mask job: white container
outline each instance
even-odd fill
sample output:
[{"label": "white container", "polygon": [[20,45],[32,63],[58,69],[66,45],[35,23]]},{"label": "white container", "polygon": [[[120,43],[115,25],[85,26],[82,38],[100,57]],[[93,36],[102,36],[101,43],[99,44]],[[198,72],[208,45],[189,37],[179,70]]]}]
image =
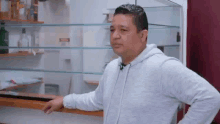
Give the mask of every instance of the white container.
[{"label": "white container", "polygon": [[[18,45],[22,44],[20,45],[23,47],[27,47],[31,46],[30,42],[26,34],[26,32],[25,28],[22,28],[22,33],[19,40],[18,41]],[[25,48],[18,51],[24,51],[31,52],[31,49],[27,48]]]}]

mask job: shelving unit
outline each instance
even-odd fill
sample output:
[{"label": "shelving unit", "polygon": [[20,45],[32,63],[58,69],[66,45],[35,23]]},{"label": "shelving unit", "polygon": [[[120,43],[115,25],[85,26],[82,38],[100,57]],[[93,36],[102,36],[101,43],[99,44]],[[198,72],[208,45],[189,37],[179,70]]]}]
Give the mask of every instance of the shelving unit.
[{"label": "shelving unit", "polygon": [[[173,22],[166,23],[160,23],[161,17],[159,16],[155,17],[153,22],[151,19],[154,18],[150,16],[163,12],[161,9],[166,8],[168,15],[172,8],[181,9],[181,6],[174,4],[167,4],[166,6],[161,4],[156,5],[150,0],[148,6],[144,6],[147,4],[142,4],[138,0],[137,4],[141,4],[144,8],[148,16],[149,22],[149,37],[150,43],[157,42],[158,46],[159,47],[164,49],[166,47],[177,47],[181,48],[182,38],[180,43],[176,42],[177,38],[175,32],[179,31],[182,37],[181,29],[182,30],[181,24],[173,24]],[[37,28],[42,30],[42,32],[46,32],[53,37],[59,37],[54,35],[52,29],[59,28],[69,28],[69,33],[74,28],[76,29],[69,36],[72,42],[76,42],[78,35],[82,38],[84,37],[84,28],[91,27],[100,27],[100,29],[104,29],[105,31],[109,30],[111,23],[105,23],[107,22],[99,23],[84,23],[81,21],[79,21],[83,23],[73,23],[74,21],[69,22],[71,23],[47,23],[46,21],[42,21],[37,22],[24,20],[19,22],[18,20],[8,20],[4,27],[17,28],[30,28],[32,29]],[[70,54],[71,58],[65,59],[65,63],[76,64],[74,63],[80,64],[92,62],[92,52],[86,52],[87,50],[92,51],[99,50],[101,51],[93,55],[95,56],[99,56],[99,53],[103,53],[101,50],[113,50],[109,44],[100,46],[86,47],[82,45],[83,40],[77,43],[81,45],[71,46],[66,47],[61,47],[60,45],[48,47],[42,45],[37,49],[50,50],[54,50],[59,51],[56,53],[61,55],[60,51],[65,50],[69,50]],[[6,70],[32,72],[36,72],[64,74],[72,74],[76,75],[80,74],[97,75],[101,76],[103,73],[100,68],[99,71],[85,71],[86,67],[82,65],[75,67],[76,65],[71,65],[75,66],[70,70],[60,68],[54,69],[53,68],[47,69],[42,68],[18,67],[10,67],[0,68],[0,70]],[[27,56],[31,56],[32,54],[11,53],[6,55],[0,55],[0,57],[6,57]],[[98,80],[93,80],[87,79],[89,80],[81,80],[90,85],[98,85]],[[83,33],[79,34],[73,38],[70,36],[77,32],[77,28],[81,28]],[[97,66],[88,65],[88,67],[97,69],[98,63],[94,62]],[[114,8],[107,8],[109,13],[114,13]],[[39,55],[48,56],[47,52],[44,51],[44,53],[38,53]],[[9,49],[19,49],[18,47],[10,46]],[[91,60],[86,59],[82,56],[86,56],[91,58]],[[105,11],[104,16],[109,15]],[[170,41],[169,43],[165,43],[162,41]],[[81,61],[82,59],[82,63],[78,63],[75,61]],[[170,18],[172,19],[170,15],[165,18]],[[52,64],[59,60],[58,59],[50,64]],[[174,20],[178,20],[178,15]],[[40,4],[35,4],[33,5],[37,6]],[[154,35],[158,32],[158,36]],[[88,56],[84,54],[90,53]],[[176,15],[181,14],[179,13],[175,13]],[[100,63],[98,67],[102,66]],[[43,31],[44,28],[47,31]],[[161,38],[157,40],[156,38]],[[151,40],[156,39],[156,41]],[[103,62],[104,64],[107,62]],[[35,48],[37,47],[32,47]],[[96,61],[98,60],[93,60]]]},{"label": "shelving unit", "polygon": [[[75,93],[79,94],[92,91],[98,86],[100,77],[103,75],[104,65],[112,60],[113,51],[110,45],[110,33],[109,28],[111,24],[107,22],[106,18],[107,12],[105,12],[103,16],[101,9],[107,3],[96,0],[93,1],[87,0],[88,5],[96,5],[94,6],[85,6],[85,1],[76,1],[71,0],[69,5],[63,2],[57,4],[48,0],[49,1],[42,3],[43,2],[35,3],[34,6],[38,6],[39,19],[44,21],[32,21],[4,18],[0,18],[0,22],[5,22],[6,31],[12,30],[11,37],[12,41],[8,49],[13,50],[19,49],[16,43],[22,28],[27,28],[27,34],[30,35],[30,32],[37,29],[39,33],[39,47],[29,47],[42,50],[43,52],[33,56],[33,54],[14,53],[6,54],[0,54],[0,80],[4,80],[16,76],[21,76],[29,78],[37,76],[45,79],[43,84],[54,84],[59,85],[59,89],[60,95],[66,95],[70,93]],[[170,2],[174,0],[108,0],[108,5],[106,9],[111,13],[114,13],[114,9],[120,5],[128,2],[134,4],[135,2],[144,8],[148,17],[149,27],[149,43],[155,43],[159,47],[163,49],[172,47],[179,48],[178,52],[183,53],[185,38],[183,27],[185,22],[182,10],[183,6]],[[34,102],[27,102],[27,100],[17,99],[13,102],[16,99],[9,98],[1,99],[3,106],[25,107],[33,109],[42,109],[44,103],[40,102],[38,106],[33,106]],[[69,44],[64,46],[59,42],[59,38],[69,38],[70,40]],[[28,93],[18,93],[19,96],[33,96]],[[180,32],[180,42],[177,42],[177,32]],[[179,56],[181,61],[183,61],[184,54]],[[80,114],[90,114],[86,112],[77,112]],[[37,97],[45,98],[38,93]],[[9,102],[14,104],[8,105]],[[108,6],[112,3],[112,7]],[[4,94],[4,92],[0,92],[0,94]],[[55,98],[56,96],[50,97]],[[63,112],[67,110],[62,110]]]}]

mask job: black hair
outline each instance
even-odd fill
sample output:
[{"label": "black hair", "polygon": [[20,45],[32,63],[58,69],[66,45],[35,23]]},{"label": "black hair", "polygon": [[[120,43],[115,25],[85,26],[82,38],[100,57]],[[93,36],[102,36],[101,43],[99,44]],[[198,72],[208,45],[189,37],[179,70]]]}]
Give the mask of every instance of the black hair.
[{"label": "black hair", "polygon": [[147,16],[144,10],[141,6],[132,4],[124,4],[116,8],[114,15],[114,16],[118,14],[132,15],[133,19],[133,21],[134,25],[138,28],[137,29],[138,32],[145,29],[148,30],[148,21]]}]

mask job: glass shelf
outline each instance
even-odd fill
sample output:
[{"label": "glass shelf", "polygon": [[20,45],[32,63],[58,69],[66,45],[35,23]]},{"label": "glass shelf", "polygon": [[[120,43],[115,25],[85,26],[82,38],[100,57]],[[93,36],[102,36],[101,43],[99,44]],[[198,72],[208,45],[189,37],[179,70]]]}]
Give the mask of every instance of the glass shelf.
[{"label": "glass shelf", "polygon": [[[118,57],[119,56],[116,56],[111,48],[99,48],[95,49],[91,47],[82,47],[75,49],[63,49],[62,47],[51,49],[52,47],[49,49],[43,49],[39,47],[40,48],[36,55],[33,53],[22,51],[19,49],[11,50],[10,48],[9,50],[13,51],[12,53],[4,54],[0,54],[0,70],[26,71],[41,72],[67,73],[78,74],[86,74],[101,75],[104,70],[105,66],[105,64]],[[75,48],[77,47],[72,47]]]},{"label": "glass shelf", "polygon": [[101,49],[113,49],[110,47],[0,47],[0,49],[64,49],[79,50],[83,50],[81,49],[85,50],[89,50],[94,49],[94,50]]},{"label": "glass shelf", "polygon": [[110,23],[99,23],[89,24],[78,23],[74,24],[5,24],[4,28],[5,27],[40,27],[38,26],[43,27],[58,27],[56,26],[62,27],[77,26],[109,26],[112,24]]},{"label": "glass shelf", "polygon": [[[9,49],[7,48],[14,49],[27,49],[27,48],[31,49],[31,48],[35,49],[39,48],[37,49],[73,49],[74,51],[74,49],[78,50],[82,50],[82,49],[86,50],[90,50],[95,49],[93,50],[102,49],[112,49],[112,47],[0,47],[0,49]],[[156,45],[161,47],[164,46],[179,46],[179,44],[177,45]]]},{"label": "glass shelf", "polygon": [[[178,8],[182,7],[179,5],[178,5],[172,5],[168,6],[155,6],[143,7],[145,9],[152,9],[165,8],[175,8],[173,7]],[[110,9],[106,9],[108,10],[112,13],[114,13],[115,9],[116,8],[112,8]]]},{"label": "glass shelf", "polygon": [[[161,24],[157,24],[149,23],[149,29],[159,29],[170,28],[175,28],[179,29],[180,27],[179,26],[165,25]],[[162,27],[163,27],[164,28],[162,28]]]},{"label": "glass shelf", "polygon": [[[0,47],[0,49],[64,49],[79,50],[101,50],[112,49],[112,47]],[[180,46],[178,45],[156,45],[159,47],[167,47],[176,46]]]},{"label": "glass shelf", "polygon": [[[155,10],[159,8],[181,8],[181,6],[177,5],[173,5],[169,6],[154,6],[144,7],[142,8],[146,10],[146,9],[150,10],[148,9],[152,10]],[[106,9],[110,11],[110,13],[114,13],[115,9],[116,8],[112,8],[110,9]]]},{"label": "glass shelf", "polygon": [[178,8],[182,7],[177,5],[173,5],[171,6],[160,6],[148,7],[142,7],[145,9],[149,9],[156,8],[154,9],[161,8],[173,8],[175,7]]},{"label": "glass shelf", "polygon": [[[94,24],[96,23],[92,24],[83,24],[77,23],[79,24],[5,24],[4,26],[0,26],[1,27],[8,27],[17,28],[15,27],[19,28],[17,27],[21,28],[36,27],[63,27],[78,26],[109,26],[112,24],[110,23],[98,23]],[[166,25],[160,24],[149,23],[149,29],[160,28],[181,28],[178,26]],[[156,26],[158,27],[155,27]]]},{"label": "glass shelf", "polygon": [[[97,85],[98,80],[100,79],[107,64],[112,60],[117,58],[110,45],[110,29],[111,23],[108,23],[107,15],[103,14],[102,8],[100,5],[100,10],[92,11],[97,9],[89,7],[83,7],[84,3],[83,2],[78,5],[71,3],[71,6],[67,6],[63,4],[55,4],[49,1],[41,5],[42,9],[39,8],[39,20],[45,22],[42,24],[39,23],[31,24],[24,22],[7,22],[6,20],[4,27],[9,33],[9,47],[0,47],[0,49],[9,49],[9,55],[0,54],[0,82],[6,80],[14,79],[22,77],[24,78],[41,77],[45,84],[54,84],[59,85],[60,95],[66,95],[70,93],[69,90],[72,86],[71,93],[74,88],[78,89],[82,89],[83,92],[87,92],[95,90],[95,87],[91,88],[95,83]],[[177,34],[180,30],[179,17],[181,6],[174,3],[161,1],[161,6],[153,6],[154,3],[148,4],[142,4],[150,7],[144,7],[148,17],[149,26],[149,34],[148,43],[158,44],[158,47],[169,49],[165,47],[174,47],[179,46],[177,42]],[[17,47],[19,39],[22,33],[22,28],[26,28],[26,33],[31,44],[29,45],[35,47]],[[39,52],[35,56],[31,53],[27,54],[16,53],[28,48]],[[170,45],[165,45],[165,42],[169,42]],[[69,39],[68,41],[62,40],[60,39]],[[79,10],[83,8],[84,12]],[[155,0],[149,0],[155,2]],[[141,4],[140,2],[136,4]],[[115,9],[110,9],[110,11]]]},{"label": "glass shelf", "polygon": [[174,47],[181,46],[179,44],[177,45],[157,45],[157,47]]},{"label": "glass shelf", "polygon": [[26,71],[37,72],[41,72],[56,73],[64,73],[79,74],[88,74],[97,75],[101,75],[104,73],[98,72],[81,72],[67,71],[54,71],[50,70],[36,69],[22,68],[0,68],[1,71],[10,71],[8,70],[13,71],[11,70],[16,71]]}]

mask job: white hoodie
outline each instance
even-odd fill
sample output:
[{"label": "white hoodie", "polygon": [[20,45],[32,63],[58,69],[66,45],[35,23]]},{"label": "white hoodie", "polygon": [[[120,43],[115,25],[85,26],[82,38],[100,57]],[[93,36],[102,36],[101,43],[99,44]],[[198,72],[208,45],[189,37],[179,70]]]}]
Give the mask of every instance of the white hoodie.
[{"label": "white hoodie", "polygon": [[190,109],[183,119],[179,124],[210,124],[219,110],[220,108],[220,95],[218,91],[204,79],[186,67],[178,60],[172,57],[167,56],[156,47],[156,45],[148,44],[146,49],[136,58],[129,64],[125,66],[123,70],[120,70],[121,58],[116,59],[110,62],[107,66],[96,90],[92,92],[84,94],[72,94],[65,96],[63,101],[64,107],[75,109],[75,108],[88,111],[104,110],[104,124],[171,124],[173,118],[179,105],[183,102],[191,105]]}]

